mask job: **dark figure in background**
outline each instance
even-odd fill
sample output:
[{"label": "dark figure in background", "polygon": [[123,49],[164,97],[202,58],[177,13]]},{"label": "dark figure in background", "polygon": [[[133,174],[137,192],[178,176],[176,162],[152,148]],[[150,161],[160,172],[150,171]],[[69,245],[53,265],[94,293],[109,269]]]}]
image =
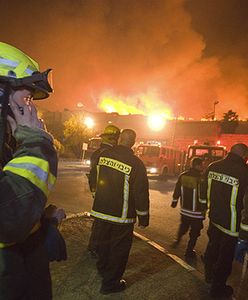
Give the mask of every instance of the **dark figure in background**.
[{"label": "dark figure in background", "polygon": [[149,193],[148,180],[145,167],[141,160],[135,156],[131,148],[135,142],[136,135],[134,131],[130,129],[124,129],[120,135],[119,144],[112,149],[104,151],[100,157],[97,165],[98,171],[98,176],[95,171],[94,177],[96,184],[96,192],[93,206],[91,214],[95,219],[96,226],[99,233],[98,240],[98,255],[97,268],[99,273],[102,277],[102,284],[100,292],[103,294],[107,294],[116,292],[120,292],[125,289],[126,284],[122,277],[125,270],[132,242],[134,224],[136,221],[136,216],[138,216],[139,226],[145,227],[149,225]]},{"label": "dark figure in background", "polygon": [[171,202],[171,207],[175,208],[177,204],[180,197],[181,211],[181,221],[178,232],[176,240],[171,247],[177,247],[183,235],[187,233],[190,228],[189,236],[190,236],[185,254],[186,260],[191,260],[196,258],[196,254],[194,250],[197,240],[203,227],[203,220],[205,219],[206,205],[206,200],[200,198],[200,188],[202,180],[201,174],[203,167],[203,162],[201,158],[194,157],[191,161],[191,166],[190,170],[182,173],[179,177],[174,190],[172,204]]},{"label": "dark figure in background", "polygon": [[[97,163],[101,154],[106,150],[110,149],[117,144],[120,133],[120,129],[117,127],[113,125],[108,125],[104,130],[104,131],[100,136],[102,140],[101,143],[100,148],[95,151],[92,155],[90,161],[91,159],[91,168],[90,173],[88,178],[89,182],[90,189],[94,199],[95,196],[96,184],[94,180],[93,175],[95,171]],[[88,250],[93,258],[97,258],[97,239],[98,233],[95,224],[93,220],[90,239],[89,238]]]},{"label": "dark figure in background", "polygon": [[209,224],[208,233],[209,241],[204,255],[205,271],[205,278],[208,283],[212,283],[210,293],[212,297],[228,297],[232,295],[233,291],[232,287],[225,284],[231,272],[235,248],[239,234],[241,219],[241,211],[243,208],[243,198],[248,185],[248,167],[246,163],[248,156],[248,147],[244,144],[236,144],[232,146],[230,153],[223,159],[209,165],[205,175],[204,194],[206,199],[208,199],[209,213]]},{"label": "dark figure in background", "polygon": [[[8,120],[15,143],[9,144],[8,153],[8,159],[1,160],[0,174],[0,300],[27,300],[31,299],[40,300],[48,300],[52,299],[51,279],[49,269],[49,261],[44,246],[44,239],[40,221],[44,211],[48,196],[56,180],[57,166],[57,156],[53,144],[53,137],[45,131],[42,123],[38,118],[36,109],[31,99],[42,99],[47,98],[52,90],[47,77],[49,70],[43,73],[39,72],[38,65],[35,61],[18,49],[7,44],[0,42],[0,96],[1,100],[0,113],[0,139],[2,145],[2,138],[6,123]],[[8,108],[8,116],[6,121],[5,107]],[[4,104],[9,102],[9,107]]]}]

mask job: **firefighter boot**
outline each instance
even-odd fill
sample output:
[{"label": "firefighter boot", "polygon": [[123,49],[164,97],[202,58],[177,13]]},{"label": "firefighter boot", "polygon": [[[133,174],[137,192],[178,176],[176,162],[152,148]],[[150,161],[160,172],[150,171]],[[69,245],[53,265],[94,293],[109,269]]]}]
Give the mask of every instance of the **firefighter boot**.
[{"label": "firefighter boot", "polygon": [[196,253],[194,249],[196,242],[196,238],[193,238],[191,237],[188,243],[187,248],[185,253],[185,257],[186,261],[190,261],[190,262],[196,259]]},{"label": "firefighter boot", "polygon": [[121,292],[125,290],[126,288],[126,281],[123,279],[119,280],[119,281],[115,283],[115,285],[110,288],[105,288],[102,286],[100,290],[100,293],[106,295],[108,294]]}]

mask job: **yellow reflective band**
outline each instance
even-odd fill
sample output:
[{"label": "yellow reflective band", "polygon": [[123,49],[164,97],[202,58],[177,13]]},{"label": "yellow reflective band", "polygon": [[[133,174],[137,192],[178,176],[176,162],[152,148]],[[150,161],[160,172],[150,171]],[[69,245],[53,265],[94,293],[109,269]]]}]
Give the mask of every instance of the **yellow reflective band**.
[{"label": "yellow reflective band", "polygon": [[106,157],[100,157],[98,165],[106,166],[114,169],[121,172],[126,174],[129,175],[131,173],[132,167],[126,164],[116,160]]},{"label": "yellow reflective band", "polygon": [[233,232],[224,228],[218,224],[212,222],[213,225],[223,232],[231,236],[237,237],[239,236],[239,232]]},{"label": "yellow reflective band", "polygon": [[236,202],[238,190],[238,186],[233,186],[231,196],[230,206],[231,214],[231,226],[230,230],[233,232],[236,231],[236,223],[237,219],[236,206]]},{"label": "yellow reflective band", "polygon": [[122,214],[122,218],[126,218],[127,217],[128,209],[129,192],[129,180],[130,176],[126,175],[124,177],[124,182],[123,199],[123,203]]},{"label": "yellow reflective band", "polygon": [[56,178],[53,174],[49,172],[49,163],[45,160],[35,157],[26,156],[24,157],[14,158],[4,167],[3,171],[7,171],[25,178],[31,182],[44,192],[47,197],[51,190],[56,180]]},{"label": "yellow reflective band", "polygon": [[243,223],[241,223],[240,228],[243,230],[248,232],[248,225]]},{"label": "yellow reflective band", "polygon": [[212,179],[210,178],[208,178],[208,182],[207,195],[207,205],[209,209],[210,207],[210,199],[211,189]]},{"label": "yellow reflective band", "polygon": [[0,249],[2,249],[16,244],[17,243],[0,243]]},{"label": "yellow reflective band", "polygon": [[145,216],[149,214],[149,211],[142,211],[136,210],[137,215],[141,216]]},{"label": "yellow reflective band", "polygon": [[94,211],[95,210],[91,210],[91,215],[97,218],[99,218],[107,221],[111,221],[113,222],[126,224],[135,223],[136,219],[137,218],[122,218],[109,215]]},{"label": "yellow reflective band", "polygon": [[206,199],[203,199],[199,198],[199,202],[203,204],[206,204],[207,203]]},{"label": "yellow reflective band", "polygon": [[239,180],[236,178],[228,175],[215,172],[211,171],[210,171],[208,175],[208,178],[214,180],[230,185],[234,186],[238,186],[239,184]]}]

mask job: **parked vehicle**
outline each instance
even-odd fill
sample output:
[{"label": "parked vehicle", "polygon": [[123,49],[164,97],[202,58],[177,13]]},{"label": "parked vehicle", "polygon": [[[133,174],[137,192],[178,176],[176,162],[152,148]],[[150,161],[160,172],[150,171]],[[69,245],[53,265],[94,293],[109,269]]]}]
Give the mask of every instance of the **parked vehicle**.
[{"label": "parked vehicle", "polygon": [[214,161],[219,160],[225,157],[227,153],[226,148],[225,146],[215,145],[201,145],[195,144],[189,146],[187,152],[184,167],[185,170],[189,169],[190,165],[190,162],[193,157],[199,157],[203,158],[204,162],[204,168],[208,168],[207,167],[210,163]]},{"label": "parked vehicle", "polygon": [[174,147],[170,146],[164,146],[157,142],[152,142],[150,143],[140,143],[136,148],[135,153],[143,162],[146,168],[148,175],[152,175],[157,176],[164,179],[168,176],[173,176],[177,175],[181,172],[185,153]]}]

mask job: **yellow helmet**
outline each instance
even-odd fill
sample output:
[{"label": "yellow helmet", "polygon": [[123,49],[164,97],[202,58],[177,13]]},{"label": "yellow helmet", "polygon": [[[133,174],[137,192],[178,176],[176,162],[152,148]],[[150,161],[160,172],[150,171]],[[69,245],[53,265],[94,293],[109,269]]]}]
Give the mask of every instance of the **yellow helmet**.
[{"label": "yellow helmet", "polygon": [[117,141],[119,137],[120,133],[120,129],[117,127],[113,125],[107,125],[109,126],[105,127],[104,131],[100,136],[100,138],[101,136],[103,141],[108,143],[115,144]]},{"label": "yellow helmet", "polygon": [[44,72],[40,72],[38,63],[31,58],[20,50],[6,43],[0,42],[0,82],[5,82],[9,83],[12,88],[18,88],[25,87],[31,89],[33,93],[33,98],[37,100],[42,99],[49,97],[49,93],[53,92],[48,76],[51,69],[49,69]]},{"label": "yellow helmet", "polygon": [[109,126],[105,127],[104,132],[100,135],[101,137],[107,135],[114,135],[114,136],[118,135],[119,138],[120,133],[120,129],[117,127],[113,125],[107,125]]}]

